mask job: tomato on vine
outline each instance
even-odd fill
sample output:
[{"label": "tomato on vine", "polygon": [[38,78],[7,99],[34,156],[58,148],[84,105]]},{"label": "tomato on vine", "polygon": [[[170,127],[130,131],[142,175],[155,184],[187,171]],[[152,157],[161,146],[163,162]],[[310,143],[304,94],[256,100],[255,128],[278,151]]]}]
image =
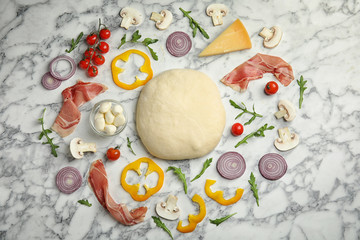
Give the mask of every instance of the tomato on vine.
[{"label": "tomato on vine", "polygon": [[98,42],[98,38],[97,34],[93,33],[92,33],[88,35],[86,39],[86,42],[90,45],[94,45]]},{"label": "tomato on vine", "polygon": [[93,59],[92,58],[94,64],[96,65],[100,65],[104,64],[105,60],[105,59],[102,55],[98,54],[94,56]]},{"label": "tomato on vine", "polygon": [[97,47],[98,50],[102,53],[107,53],[109,50],[109,46],[105,41],[104,43],[103,41],[99,43]]},{"label": "tomato on vine", "polygon": [[83,69],[87,69],[89,67],[90,63],[90,59],[86,58],[82,60],[79,62],[79,68]]},{"label": "tomato on vine", "polygon": [[95,53],[95,50],[92,48],[88,48],[84,53],[85,58],[89,58],[88,59],[92,58]]},{"label": "tomato on vine", "polygon": [[110,30],[106,28],[104,28],[100,30],[99,34],[100,38],[104,40],[110,38],[111,34]]},{"label": "tomato on vine", "polygon": [[90,77],[94,77],[98,75],[98,68],[95,66],[90,66],[88,69],[88,74]]}]

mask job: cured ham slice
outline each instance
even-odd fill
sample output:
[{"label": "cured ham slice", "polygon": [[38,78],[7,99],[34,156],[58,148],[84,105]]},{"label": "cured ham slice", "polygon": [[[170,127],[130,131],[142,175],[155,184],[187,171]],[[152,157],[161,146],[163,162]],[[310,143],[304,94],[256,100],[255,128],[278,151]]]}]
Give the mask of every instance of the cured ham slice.
[{"label": "cured ham slice", "polygon": [[233,70],[221,79],[221,82],[237,91],[242,92],[246,91],[247,88],[250,81],[262,78],[264,73],[272,73],[284,86],[288,86],[294,78],[292,68],[289,64],[279,57],[268,55],[258,53],[253,57],[240,65]]},{"label": "cured ham slice", "polygon": [[108,180],[105,168],[103,163],[101,159],[100,159],[93,162],[90,167],[88,181],[92,188],[100,204],[118,221],[124,225],[134,225],[143,221],[144,221],[145,215],[147,211],[147,207],[140,207],[136,209],[129,211],[126,205],[121,203],[120,204],[116,203],[109,193],[108,184]]},{"label": "cured ham slice", "polygon": [[97,83],[91,82],[83,82],[79,80],[78,83],[73,86],[67,88],[63,90],[62,95],[64,100],[63,105],[52,127],[53,130],[58,133],[61,137],[65,137],[69,135],[73,132],[80,121],[81,114],[78,108],[85,103],[89,101],[98,95],[104,92],[108,89],[105,85]]}]

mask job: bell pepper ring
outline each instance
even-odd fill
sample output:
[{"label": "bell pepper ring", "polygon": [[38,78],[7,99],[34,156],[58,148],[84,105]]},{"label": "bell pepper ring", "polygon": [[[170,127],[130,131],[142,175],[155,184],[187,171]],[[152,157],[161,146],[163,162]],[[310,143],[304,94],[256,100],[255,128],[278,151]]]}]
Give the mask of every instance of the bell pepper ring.
[{"label": "bell pepper ring", "polygon": [[214,183],[215,185],[216,180],[207,179],[205,185],[205,192],[207,195],[209,197],[214,200],[218,203],[225,206],[233,204],[240,200],[243,194],[244,190],[245,189],[238,188],[236,191],[236,192],[235,196],[229,199],[224,199],[223,195],[223,191],[220,191],[212,192],[210,188]]},{"label": "bell pepper ring", "polygon": [[[164,173],[162,169],[153,161],[149,158],[145,157],[143,157],[127,165],[122,172],[120,181],[122,186],[126,192],[128,192],[134,200],[139,201],[144,201],[156,193],[162,188],[164,181]],[[146,191],[145,194],[138,194],[139,188],[140,188],[140,184],[129,185],[126,181],[127,172],[131,170],[135,171],[140,177],[142,174],[140,167],[141,163],[146,163],[149,165],[145,174],[145,178],[150,174],[154,172],[158,173],[158,181],[156,186],[152,188],[151,188],[145,184],[143,185]]]},{"label": "bell pepper ring", "polygon": [[[114,58],[111,64],[112,74],[114,83],[118,86],[122,88],[127,90],[131,90],[143,85],[145,85],[153,76],[153,72],[151,66],[150,58],[143,52],[135,49],[131,49],[121,54]],[[135,76],[135,80],[132,84],[128,84],[120,81],[119,76],[119,74],[123,72],[126,69],[116,66],[117,61],[120,60],[126,62],[128,61],[131,54],[137,54],[144,58],[144,63],[139,69],[139,71],[147,74],[146,80],[142,80]]]},{"label": "bell pepper ring", "polygon": [[200,214],[196,215],[189,214],[188,218],[189,224],[185,226],[182,226],[182,221],[181,219],[178,223],[177,229],[179,232],[186,233],[194,231],[198,223],[199,223],[205,218],[206,214],[206,207],[205,203],[203,199],[200,195],[196,194],[195,194],[192,199],[192,201],[198,203],[199,205],[199,213]]}]

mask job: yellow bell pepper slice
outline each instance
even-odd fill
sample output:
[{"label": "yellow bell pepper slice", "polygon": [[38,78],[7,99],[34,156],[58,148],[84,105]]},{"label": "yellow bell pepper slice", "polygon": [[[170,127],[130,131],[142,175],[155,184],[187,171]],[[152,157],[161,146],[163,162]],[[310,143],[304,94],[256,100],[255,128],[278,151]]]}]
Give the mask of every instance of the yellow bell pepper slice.
[{"label": "yellow bell pepper slice", "polygon": [[[124,190],[128,192],[134,200],[139,201],[145,201],[151,196],[156,193],[162,188],[164,181],[164,173],[162,169],[153,161],[149,158],[143,157],[127,165],[122,172],[120,181],[122,186],[123,186]],[[129,185],[126,181],[126,176],[128,171],[132,170],[136,172],[140,177],[142,174],[140,167],[141,163],[148,163],[148,167],[146,172],[145,174],[145,178],[150,174],[154,172],[158,173],[158,181],[156,186],[152,188],[150,188],[145,184],[144,183],[144,187],[147,193],[139,195],[138,193],[140,186],[140,184]]]},{"label": "yellow bell pepper slice", "polygon": [[235,196],[229,199],[224,199],[223,195],[223,191],[220,191],[212,192],[210,188],[212,185],[216,183],[216,180],[207,179],[205,185],[205,192],[207,195],[209,197],[214,200],[218,203],[225,206],[233,204],[240,200],[243,194],[244,190],[240,188],[237,189],[236,192]]},{"label": "yellow bell pepper slice", "polygon": [[[153,76],[153,72],[151,66],[150,58],[143,52],[135,49],[131,49],[121,54],[114,58],[111,64],[112,74],[114,83],[118,86],[122,88],[127,90],[131,90],[143,85],[145,85]],[[119,76],[119,74],[126,70],[117,66],[116,65],[117,61],[120,60],[126,62],[128,61],[131,54],[137,54],[144,58],[145,61],[144,64],[138,69],[142,72],[148,74],[148,75],[145,80],[141,80],[136,75],[134,83],[130,84],[125,83],[120,81]]]},{"label": "yellow bell pepper slice", "polygon": [[198,215],[194,215],[190,214],[188,217],[189,224],[185,226],[182,226],[182,221],[181,219],[178,223],[177,230],[183,233],[186,233],[194,231],[198,223],[199,223],[205,218],[206,214],[206,207],[205,203],[203,199],[200,195],[196,194],[195,194],[192,199],[192,201],[198,203],[199,205],[199,213]]}]

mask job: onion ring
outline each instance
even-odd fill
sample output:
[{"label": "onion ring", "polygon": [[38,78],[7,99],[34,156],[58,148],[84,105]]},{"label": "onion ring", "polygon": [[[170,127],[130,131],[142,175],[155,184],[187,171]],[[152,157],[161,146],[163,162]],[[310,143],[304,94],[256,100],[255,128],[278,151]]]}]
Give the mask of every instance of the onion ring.
[{"label": "onion ring", "polygon": [[64,193],[68,194],[72,193],[78,189],[79,189],[82,183],[82,177],[80,173],[76,168],[68,166],[63,168],[57,173],[56,178],[56,184],[60,191]]},{"label": "onion ring", "polygon": [[49,90],[53,90],[59,87],[60,86],[62,81],[59,80],[55,78],[48,72],[43,75],[41,82],[44,87],[45,88]]},{"label": "onion ring", "polygon": [[[74,60],[70,57],[65,55],[62,55],[55,58],[50,62],[49,69],[49,73],[55,78],[61,81],[63,81],[67,80],[72,77],[75,73],[76,69],[76,64]],[[69,61],[71,69],[69,73],[67,75],[63,76],[55,70],[55,64],[62,60]]]},{"label": "onion ring", "polygon": [[226,152],[218,159],[217,164],[217,169],[220,175],[225,178],[231,180],[238,178],[244,174],[246,168],[246,164],[244,159],[242,155],[236,152]]},{"label": "onion ring", "polygon": [[180,57],[186,55],[190,50],[192,46],[192,43],[190,38],[189,35],[184,32],[178,31],[169,35],[166,42],[166,47],[170,54],[176,57]]},{"label": "onion ring", "polygon": [[270,180],[277,180],[279,179],[286,173],[287,169],[287,164],[285,159],[280,155],[276,153],[270,153],[266,154],[260,159],[259,164],[259,170],[262,176],[267,179]]}]

